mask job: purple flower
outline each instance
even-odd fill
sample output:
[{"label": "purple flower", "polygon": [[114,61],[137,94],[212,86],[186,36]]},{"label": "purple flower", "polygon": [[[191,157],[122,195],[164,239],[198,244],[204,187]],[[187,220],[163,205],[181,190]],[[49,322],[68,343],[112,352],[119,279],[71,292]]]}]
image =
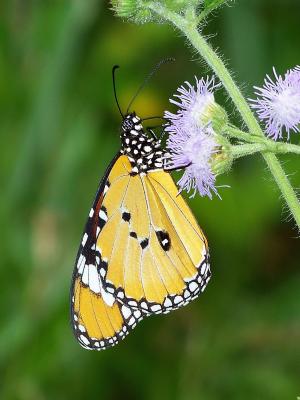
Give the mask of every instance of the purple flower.
[{"label": "purple flower", "polygon": [[219,88],[221,83],[215,84],[215,76],[211,77],[207,76],[206,79],[202,78],[200,80],[195,77],[196,83],[196,88],[186,81],[185,83],[187,87],[182,85],[177,89],[177,93],[173,96],[179,100],[170,99],[170,102],[179,107],[179,109],[176,114],[174,114],[168,111],[165,112],[165,118],[169,119],[171,123],[176,123],[176,121],[180,120],[184,117],[189,124],[193,122],[197,125],[202,125],[206,113],[213,104],[215,104],[213,90]]},{"label": "purple flower", "polygon": [[170,135],[167,141],[167,147],[170,152],[166,154],[165,165],[165,169],[180,169],[185,168],[185,172],[179,181],[177,182],[180,188],[180,192],[187,189],[187,192],[194,191],[191,197],[194,197],[197,191],[203,196],[207,195],[210,198],[212,198],[212,191],[217,194],[215,183],[216,178],[211,169],[210,162],[211,157],[216,151],[217,144],[213,137],[213,131],[210,125],[202,127],[190,126],[189,130],[183,127],[187,127],[187,123],[181,128],[180,123],[173,126],[173,131]]},{"label": "purple flower", "polygon": [[196,77],[196,89],[190,83],[186,82],[187,88],[181,86],[178,90],[176,96],[180,101],[169,100],[174,104],[181,108],[175,114],[165,111],[165,118],[169,120],[169,125],[164,129],[169,133],[169,137],[167,141],[167,152],[165,156],[165,169],[186,169],[178,183],[180,191],[185,190],[189,192],[193,190],[191,197],[194,197],[197,191],[203,196],[207,196],[212,199],[212,192],[218,195],[215,185],[216,178],[211,169],[211,158],[217,151],[218,144],[214,137],[214,132],[211,122],[203,123],[203,117],[207,110],[214,102],[213,89],[219,86],[215,84],[214,78],[204,80],[203,78],[199,80]]},{"label": "purple flower", "polygon": [[258,115],[259,119],[265,123],[266,131],[267,135],[275,140],[282,137],[283,129],[285,129],[289,139],[290,131],[299,132],[300,114],[300,66],[298,66],[293,69],[288,70],[283,76],[277,74],[274,67],[273,71],[275,79],[274,81],[268,74],[265,79],[263,87],[254,87],[256,90],[257,100],[250,99],[252,108],[255,109]]}]

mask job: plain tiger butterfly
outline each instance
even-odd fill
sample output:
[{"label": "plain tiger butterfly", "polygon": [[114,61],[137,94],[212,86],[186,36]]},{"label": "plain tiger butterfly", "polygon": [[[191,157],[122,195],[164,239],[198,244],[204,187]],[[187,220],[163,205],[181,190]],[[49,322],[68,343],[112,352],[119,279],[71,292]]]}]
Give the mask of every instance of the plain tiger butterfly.
[{"label": "plain tiger butterfly", "polygon": [[102,350],[115,345],[122,339],[144,318],[153,314],[167,313],[189,303],[203,292],[211,276],[207,241],[194,216],[183,198],[178,191],[169,171],[164,170],[163,151],[161,140],[157,139],[153,131],[144,129],[142,119],[134,112],[127,112],[123,115],[117,99],[115,87],[115,66],[113,70],[113,84],[116,101],[122,117],[121,132],[121,148],[108,167],[99,185],[94,202],[90,211],[76,259],[71,288],[71,316],[74,334],[81,346],[91,350]]}]

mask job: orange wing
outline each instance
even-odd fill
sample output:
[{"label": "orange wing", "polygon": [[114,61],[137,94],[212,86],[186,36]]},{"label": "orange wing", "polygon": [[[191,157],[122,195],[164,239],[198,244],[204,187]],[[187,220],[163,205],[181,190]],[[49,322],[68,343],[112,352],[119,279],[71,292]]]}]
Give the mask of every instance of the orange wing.
[{"label": "orange wing", "polygon": [[116,211],[113,206],[116,199],[116,193],[109,191],[103,201],[103,205],[107,211],[107,220],[97,239],[96,246],[100,254],[100,263],[104,261],[100,271],[103,287],[123,304],[146,313],[165,313],[188,303],[204,290],[211,275],[209,265],[209,259],[207,241],[185,201],[178,193],[175,183],[169,173],[162,171],[153,171],[144,176],[137,175],[131,176],[122,189],[118,199],[120,206]]},{"label": "orange wing", "polygon": [[101,183],[88,219],[75,265],[71,290],[71,311],[74,334],[82,346],[88,349],[100,350],[114,345],[134,328],[139,321],[148,315],[168,312],[186,304],[203,292],[210,278],[207,242],[193,215],[182,197],[178,195],[176,186],[169,173],[162,171],[152,171],[147,174],[130,175],[131,165],[127,155],[118,155],[113,161]]},{"label": "orange wing", "polygon": [[74,294],[72,306],[73,326],[74,333],[81,346],[87,349],[94,350],[101,350],[115,345],[127,335],[130,330],[134,328],[139,320],[143,317],[141,312],[137,310],[132,310],[116,301],[110,302],[110,299],[107,299],[104,291],[103,295],[92,292],[89,287],[82,284],[81,279],[76,277],[74,287]]}]

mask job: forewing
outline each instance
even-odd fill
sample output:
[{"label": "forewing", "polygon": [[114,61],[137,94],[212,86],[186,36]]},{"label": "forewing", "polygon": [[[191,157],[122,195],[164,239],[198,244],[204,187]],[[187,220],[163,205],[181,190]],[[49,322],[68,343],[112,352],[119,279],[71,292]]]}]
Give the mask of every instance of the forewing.
[{"label": "forewing", "polygon": [[71,315],[74,334],[82,346],[88,349],[100,350],[114,345],[130,331],[143,316],[141,311],[132,309],[119,303],[110,293],[104,290],[100,273],[102,269],[107,267],[107,263],[100,250],[97,246],[97,238],[105,227],[103,248],[107,248],[117,235],[119,223],[117,219],[118,211],[130,180],[129,172],[130,164],[127,157],[118,155],[114,159],[101,182],[88,218],[75,264],[71,289]]}]

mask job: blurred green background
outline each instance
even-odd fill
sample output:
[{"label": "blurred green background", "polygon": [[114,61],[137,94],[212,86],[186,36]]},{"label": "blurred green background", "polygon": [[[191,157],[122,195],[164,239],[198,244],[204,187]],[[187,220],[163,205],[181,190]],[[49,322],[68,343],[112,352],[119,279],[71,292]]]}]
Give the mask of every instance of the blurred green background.
[{"label": "blurred green background", "polygon": [[[118,132],[120,119],[113,97],[111,74],[112,64],[121,64],[116,84],[123,109],[153,65],[162,58],[173,55],[178,62],[164,67],[135,102],[135,109],[142,116],[161,115],[169,106],[168,99],[182,81],[208,73],[207,69],[185,45],[183,38],[169,26],[151,24],[140,26],[125,23],[113,16],[108,2],[92,0],[50,0],[36,1],[10,0],[0,4],[0,52],[1,165],[2,193],[0,200],[1,225],[0,316],[0,399],[28,400],[61,399],[146,399],[213,400],[217,399],[270,400],[296,399],[300,394],[300,333],[299,300],[300,272],[299,268],[300,248],[294,224],[282,204],[279,193],[260,157],[237,161],[232,172],[217,181],[232,187],[219,189],[223,200],[195,198],[190,203],[210,242],[213,277],[204,295],[187,307],[165,316],[147,318],[117,347],[100,353],[83,350],[73,338],[69,322],[69,288],[73,266],[82,231],[98,182],[119,146]],[[252,93],[252,85],[261,84],[265,73],[270,73],[273,65],[281,72],[300,63],[299,32],[300,5],[298,0],[240,0],[230,7],[219,10],[204,31],[222,54],[248,98]],[[281,157],[295,187],[300,187],[299,157]],[[238,118],[227,99],[219,92],[217,99],[224,102],[233,120]]]}]

